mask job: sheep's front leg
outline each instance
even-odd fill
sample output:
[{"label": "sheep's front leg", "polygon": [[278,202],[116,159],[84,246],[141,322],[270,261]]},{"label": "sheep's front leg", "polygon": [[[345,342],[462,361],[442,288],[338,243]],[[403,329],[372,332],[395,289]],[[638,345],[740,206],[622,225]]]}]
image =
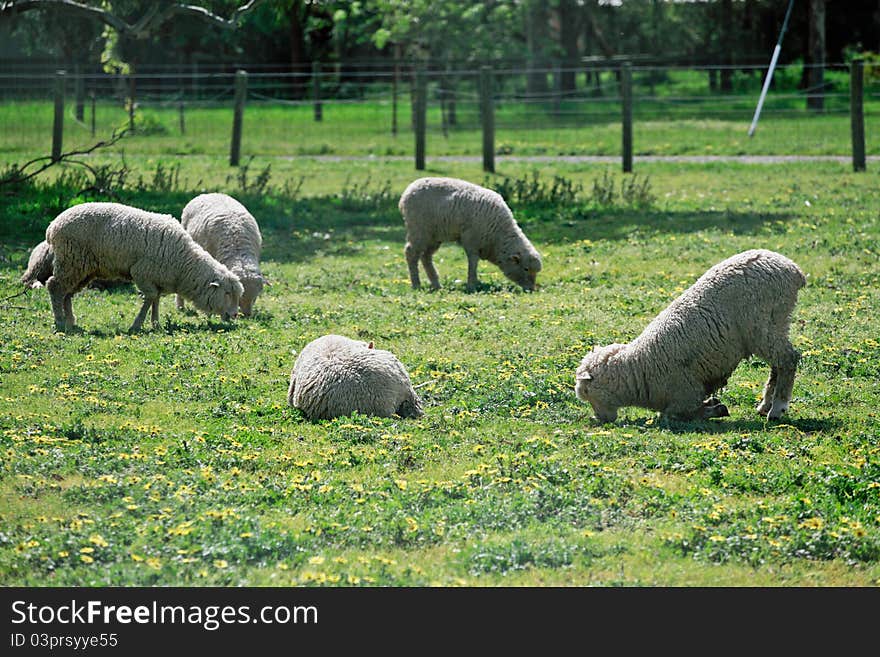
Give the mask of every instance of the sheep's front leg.
[{"label": "sheep's front leg", "polygon": [[176,294],[176,306],[178,310],[183,311],[185,307],[185,303],[183,298],[180,294]]},{"label": "sheep's front leg", "polygon": [[154,302],[154,299],[146,296],[141,308],[129,330],[129,333],[136,333],[140,331],[146,316],[147,312],[152,306]]},{"label": "sheep's front leg", "polygon": [[788,410],[796,372],[797,365],[800,359],[800,353],[790,345],[789,344],[775,360],[775,368],[777,372],[776,384],[774,389],[772,405],[767,415],[770,420],[778,419]]},{"label": "sheep's front leg", "polygon": [[470,292],[476,290],[479,285],[479,281],[477,275],[477,270],[479,259],[479,251],[467,251],[468,267],[468,271],[467,288]]},{"label": "sheep's front leg", "polygon": [[151,320],[154,327],[159,327],[159,297],[157,297],[152,301],[151,316]]},{"label": "sheep's front leg", "polygon": [[758,413],[765,415],[772,409],[773,397],[776,388],[778,377],[778,369],[775,367],[771,367],[771,372],[765,384],[761,402],[757,405],[756,409]]}]

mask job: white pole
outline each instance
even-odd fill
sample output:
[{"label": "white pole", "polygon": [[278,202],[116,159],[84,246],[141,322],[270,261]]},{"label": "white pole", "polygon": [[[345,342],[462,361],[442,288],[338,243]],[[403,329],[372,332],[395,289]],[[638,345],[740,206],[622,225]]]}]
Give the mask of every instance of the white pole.
[{"label": "white pole", "polygon": [[768,71],[760,96],[752,122],[748,131],[748,136],[752,137],[755,131],[766,95],[770,85],[775,67],[782,47],[777,43],[773,53]]},{"label": "white pole", "polygon": [[748,136],[752,137],[755,131],[766,95],[769,88],[781,49],[782,41],[787,28],[794,1],[790,0],[777,43],[774,49],[768,71],[754,116],[748,132]]}]

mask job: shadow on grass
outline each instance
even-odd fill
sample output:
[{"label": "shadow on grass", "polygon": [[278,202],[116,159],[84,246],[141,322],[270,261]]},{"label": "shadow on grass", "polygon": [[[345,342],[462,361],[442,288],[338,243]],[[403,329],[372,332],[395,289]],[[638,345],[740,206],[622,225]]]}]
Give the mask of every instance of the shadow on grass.
[{"label": "shadow on grass", "polygon": [[732,419],[728,418],[687,422],[662,419],[658,422],[649,426],[645,418],[628,423],[647,429],[654,427],[662,428],[674,433],[686,433],[719,434],[761,432],[781,427],[791,427],[801,433],[826,433],[833,432],[843,426],[842,422],[835,419],[820,418],[784,418],[778,421],[768,421],[756,416],[754,419]]},{"label": "shadow on grass", "polygon": [[[293,199],[269,192],[262,195],[236,194],[257,220],[263,233],[262,260],[286,263],[307,261],[318,255],[345,257],[356,254],[365,242],[382,241],[399,244],[402,250],[405,240],[405,228],[394,198],[367,199],[363,200],[330,196]],[[536,204],[514,209],[517,219],[530,240],[536,244],[564,244],[588,238],[593,241],[629,239],[635,231],[650,234],[681,234],[720,228],[742,236],[781,227],[794,216],[786,213],[741,213],[729,211],[666,211],[655,208],[640,209],[596,208],[586,202],[567,206]],[[57,198],[48,199],[45,191],[25,188],[19,198],[0,197],[0,233],[4,246],[0,252],[0,269],[25,270],[30,249],[43,239],[45,228],[56,215],[60,205]],[[182,208],[195,193],[176,192],[130,192],[115,200],[179,218]]]}]

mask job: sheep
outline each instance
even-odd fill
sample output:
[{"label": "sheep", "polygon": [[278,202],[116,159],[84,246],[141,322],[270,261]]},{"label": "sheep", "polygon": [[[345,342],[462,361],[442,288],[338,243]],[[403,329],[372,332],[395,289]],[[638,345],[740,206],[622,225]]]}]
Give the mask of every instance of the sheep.
[{"label": "sheep", "polygon": [[619,407],[637,406],[659,411],[666,417],[687,420],[729,416],[728,408],[711,395],[723,386],[740,362],[751,355],[757,355],[771,365],[771,372],[756,410],[771,420],[779,419],[788,409],[800,354],[789,341],[789,327],[798,292],[806,283],[805,274],[791,259],[769,250],[753,249],[735,255],[713,266],[654,319],[635,340],[627,344],[613,344],[595,349],[584,357],[576,371],[575,394],[580,400],[590,403],[600,422],[614,422]]},{"label": "sheep", "polygon": [[[182,211],[181,222],[183,226],[197,242],[215,258],[238,276],[244,288],[240,301],[240,311],[245,317],[252,314],[253,304],[267,282],[260,270],[259,261],[262,239],[257,222],[247,209],[233,197],[220,193],[206,193],[193,198]],[[183,310],[184,299],[177,294],[177,308]]]},{"label": "sheep", "polygon": [[[31,251],[26,271],[19,280],[26,288],[33,289],[43,287],[48,279],[52,275],[54,254],[47,241],[43,240]],[[106,290],[119,286],[125,282],[118,279],[114,280],[96,279],[89,282],[89,287],[98,290]]]},{"label": "sheep", "polygon": [[305,346],[295,360],[291,374],[288,392],[288,404],[301,410],[309,420],[329,419],[349,415],[355,411],[362,414],[383,417],[419,418],[424,414],[421,400],[415,392],[405,367],[391,352],[374,348],[373,343],[353,340],[344,336],[328,334],[314,340]]},{"label": "sheep", "polygon": [[542,267],[541,256],[519,227],[503,198],[496,192],[463,180],[452,178],[428,177],[418,179],[409,184],[401,196],[398,206],[406,226],[406,241],[405,252],[412,288],[420,288],[418,263],[420,259],[433,289],[440,289],[440,282],[432,257],[443,242],[457,241],[466,251],[468,262],[467,290],[472,291],[478,287],[477,267],[479,259],[484,259],[498,266],[506,277],[528,291],[536,290],[536,278]]},{"label": "sheep", "polygon": [[225,320],[235,317],[243,287],[237,277],[198,245],[174,217],[150,212],[118,203],[90,202],[74,206],[60,213],[46,228],[46,240],[54,253],[53,274],[46,280],[57,331],[69,331],[75,329],[76,321],[72,308],[72,296],[95,278],[132,281],[144,295],[144,302],[129,331],[133,333],[141,329],[148,308],[152,308],[151,320],[155,327],[159,322],[158,306],[160,295],[177,292],[189,299],[204,313],[221,315]]},{"label": "sheep", "polygon": [[51,248],[48,243],[44,240],[34,247],[30,254],[26,271],[20,278],[21,284],[28,288],[38,288],[43,286],[52,274],[54,256]]}]

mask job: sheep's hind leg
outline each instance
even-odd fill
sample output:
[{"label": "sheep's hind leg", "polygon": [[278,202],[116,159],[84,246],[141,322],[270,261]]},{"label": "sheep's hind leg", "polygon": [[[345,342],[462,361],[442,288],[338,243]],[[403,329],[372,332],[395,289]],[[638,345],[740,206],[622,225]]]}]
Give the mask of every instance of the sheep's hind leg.
[{"label": "sheep's hind leg", "polygon": [[65,332],[73,328],[75,321],[72,312],[72,302],[69,295],[63,288],[62,283],[53,276],[47,280],[46,285],[49,294],[53,312],[56,330]]},{"label": "sheep's hind leg", "polygon": [[421,261],[430,282],[432,288],[436,290],[441,288],[438,272],[433,262],[433,256],[439,248],[440,244],[433,244],[424,251],[421,257]]},{"label": "sheep's hind leg", "polygon": [[405,249],[405,255],[408,266],[412,289],[418,289],[421,287],[418,264],[421,253],[411,242],[407,242]]},{"label": "sheep's hind leg", "polygon": [[185,303],[183,298],[180,294],[176,294],[176,306],[178,310],[182,311],[185,307]]}]

